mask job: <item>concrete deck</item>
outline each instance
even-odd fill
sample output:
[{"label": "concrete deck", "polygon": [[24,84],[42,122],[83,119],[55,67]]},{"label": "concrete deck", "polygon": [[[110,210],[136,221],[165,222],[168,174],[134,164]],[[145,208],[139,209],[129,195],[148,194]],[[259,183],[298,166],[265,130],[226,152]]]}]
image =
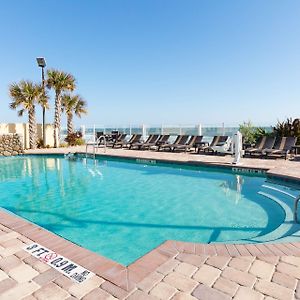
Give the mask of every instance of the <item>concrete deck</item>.
[{"label": "concrete deck", "polygon": [[[0,243],[0,299],[127,299],[131,300],[138,299],[183,299],[190,300],[203,299],[300,299],[300,243],[253,245],[235,245],[182,243],[174,241],[168,241],[152,251],[127,268],[78,246],[16,216],[1,210]],[[57,271],[25,252],[22,248],[25,244],[29,244],[35,241],[93,271],[97,275],[81,284],[75,283]],[[161,160],[225,166],[231,167],[231,157],[177,153],[160,153],[149,151],[143,151],[116,149],[99,149],[98,153],[104,155],[119,156],[143,159]],[[243,159],[241,166],[248,168],[261,168],[267,170],[268,174],[278,176],[284,175],[291,179],[300,179],[300,174],[297,161],[250,159]],[[29,153],[40,154],[53,153],[85,152],[85,147],[37,150]]]}]

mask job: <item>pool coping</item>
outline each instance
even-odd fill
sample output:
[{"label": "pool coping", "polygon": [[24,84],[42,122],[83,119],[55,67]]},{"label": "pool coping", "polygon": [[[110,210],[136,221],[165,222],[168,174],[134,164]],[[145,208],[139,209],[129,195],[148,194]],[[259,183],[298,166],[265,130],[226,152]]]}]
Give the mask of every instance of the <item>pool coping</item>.
[{"label": "pool coping", "polygon": [[[248,244],[231,244],[221,243],[207,244],[184,242],[168,240],[141,257],[127,267],[78,245],[27,220],[4,209],[0,209],[1,224],[25,236],[34,242],[38,243],[70,259],[127,292],[132,291],[136,286],[141,281],[160,266],[175,257],[180,253],[186,253],[207,256],[228,256],[232,257],[241,256],[283,256],[287,255],[300,256],[300,242],[272,243]],[[155,160],[165,163],[170,163],[204,166],[226,167],[228,168],[237,167],[227,164],[213,164],[205,162],[187,162],[173,160],[157,159]],[[290,176],[274,174],[276,178],[285,179],[300,182],[299,178]],[[238,166],[243,169],[261,169]],[[123,156],[109,155],[118,158],[128,158]],[[269,170],[265,168],[261,168],[268,175]],[[51,153],[40,153],[43,155],[52,155]],[[101,153],[96,156],[106,156]],[[31,153],[29,155],[41,155]],[[60,155],[60,153],[55,153],[54,155]],[[140,157],[132,158],[130,159],[137,159]]]}]

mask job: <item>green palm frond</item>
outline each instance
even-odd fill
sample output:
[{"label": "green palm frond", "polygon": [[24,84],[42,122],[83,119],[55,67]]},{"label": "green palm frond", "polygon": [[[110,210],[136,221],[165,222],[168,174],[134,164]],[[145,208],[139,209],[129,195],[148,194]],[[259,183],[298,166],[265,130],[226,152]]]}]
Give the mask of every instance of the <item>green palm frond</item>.
[{"label": "green palm frond", "polygon": [[55,90],[58,94],[64,91],[73,91],[76,87],[76,83],[75,78],[72,74],[57,70],[51,69],[47,71],[47,75],[48,79],[47,78],[46,84],[47,88],[51,89],[51,88]]},{"label": "green palm frond", "polygon": [[35,103],[37,103],[38,100],[41,95],[41,89],[39,85],[34,83],[30,81],[25,81],[23,80],[18,83],[14,83],[9,86],[9,94],[12,100],[13,100],[10,104],[10,108],[13,109],[17,109],[18,107],[22,107],[22,110],[29,110],[34,107]]},{"label": "green palm frond", "polygon": [[81,117],[82,114],[86,114],[87,112],[86,105],[87,107],[86,101],[79,95],[64,94],[62,97],[62,110],[68,114],[70,113],[74,113],[79,117]]}]

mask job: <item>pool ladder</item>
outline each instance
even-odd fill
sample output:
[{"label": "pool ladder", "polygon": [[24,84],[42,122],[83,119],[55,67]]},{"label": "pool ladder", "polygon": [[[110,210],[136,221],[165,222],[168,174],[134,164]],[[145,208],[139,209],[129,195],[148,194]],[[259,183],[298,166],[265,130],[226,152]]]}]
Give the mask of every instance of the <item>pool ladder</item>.
[{"label": "pool ladder", "polygon": [[105,135],[103,135],[99,136],[96,140],[96,141],[89,143],[91,142],[87,142],[86,147],[86,152],[85,154],[87,159],[88,155],[88,146],[92,146],[93,148],[93,158],[95,161],[96,155],[96,151],[97,151],[96,149],[100,148],[101,142],[103,139],[104,151],[105,153],[106,151],[106,144],[107,144]]}]

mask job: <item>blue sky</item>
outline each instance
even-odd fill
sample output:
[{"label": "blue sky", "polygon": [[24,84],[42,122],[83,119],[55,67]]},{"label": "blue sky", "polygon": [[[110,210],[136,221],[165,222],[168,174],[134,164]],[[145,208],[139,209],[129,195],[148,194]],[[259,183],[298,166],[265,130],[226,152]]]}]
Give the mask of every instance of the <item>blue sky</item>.
[{"label": "blue sky", "polygon": [[[89,114],[80,120],[76,120],[77,124],[153,124],[214,124],[218,123],[235,124],[249,119],[255,123],[268,125],[286,117],[300,117],[300,1],[296,0],[226,0],[125,0],[87,1],[71,0],[1,1],[0,22],[0,122],[22,121],[9,107],[8,84],[23,79],[40,80],[40,72],[35,63],[35,56],[45,56],[49,68],[57,68],[70,72],[77,78],[78,91],[88,102]],[[48,121],[52,122],[52,110],[47,115]]]}]

